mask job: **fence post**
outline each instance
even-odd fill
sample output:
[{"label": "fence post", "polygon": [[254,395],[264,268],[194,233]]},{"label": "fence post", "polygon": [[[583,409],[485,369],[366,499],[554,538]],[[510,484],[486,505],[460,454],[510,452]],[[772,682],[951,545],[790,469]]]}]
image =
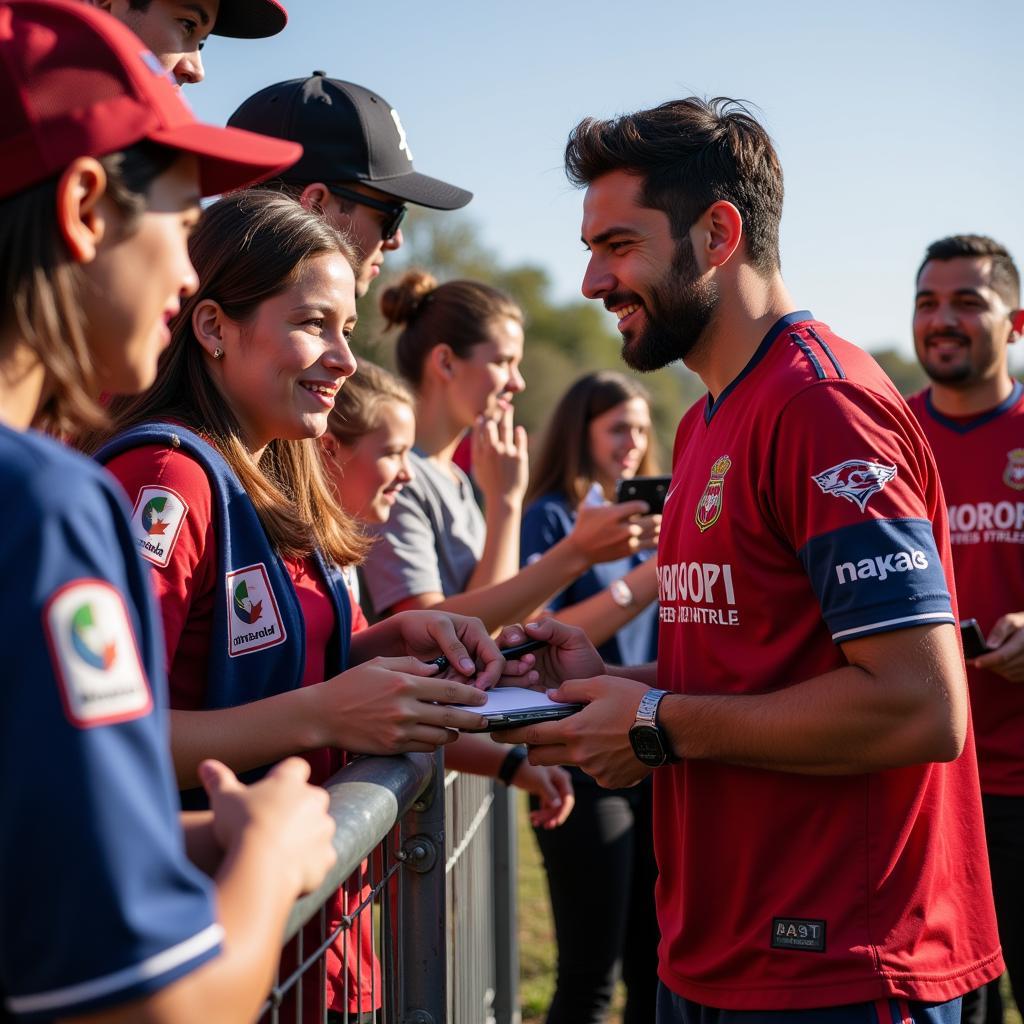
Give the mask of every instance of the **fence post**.
[{"label": "fence post", "polygon": [[401,852],[406,864],[399,873],[398,930],[400,983],[399,984],[399,1024],[447,1024],[446,955],[444,770],[443,753],[439,750],[434,756],[434,774],[431,784],[416,802],[403,822]]},{"label": "fence post", "polygon": [[516,795],[509,787],[498,785],[492,810],[493,832],[493,863],[495,922],[496,991],[494,1005],[496,1024],[521,1024],[521,1013],[518,996],[519,980],[519,957],[517,927],[517,869],[518,855],[516,821]]}]

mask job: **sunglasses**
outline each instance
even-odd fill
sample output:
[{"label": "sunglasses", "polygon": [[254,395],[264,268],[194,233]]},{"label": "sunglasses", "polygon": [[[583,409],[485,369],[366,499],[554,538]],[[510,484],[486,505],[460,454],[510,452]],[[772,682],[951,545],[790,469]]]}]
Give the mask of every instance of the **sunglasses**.
[{"label": "sunglasses", "polygon": [[341,186],[328,184],[327,188],[333,194],[382,213],[386,215],[381,224],[382,240],[387,241],[393,239],[397,233],[403,221],[408,208],[402,203],[391,203],[367,196],[359,192]]}]

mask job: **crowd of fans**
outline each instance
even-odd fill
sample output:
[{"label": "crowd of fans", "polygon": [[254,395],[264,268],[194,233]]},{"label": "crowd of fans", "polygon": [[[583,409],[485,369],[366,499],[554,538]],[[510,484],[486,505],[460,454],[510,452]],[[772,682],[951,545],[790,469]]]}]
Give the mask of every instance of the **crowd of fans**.
[{"label": "crowd of fans", "polygon": [[[793,302],[778,271],[783,172],[767,134],[739,103],[692,98],[573,129],[565,155],[569,179],[585,190],[582,236],[591,254],[582,290],[617,315],[625,362],[643,372],[683,359],[709,391],[680,421],[663,512],[618,496],[620,481],[657,475],[648,392],[611,368],[570,381],[531,457],[512,413],[529,326],[512,297],[480,281],[438,281],[418,269],[370,296],[387,254],[400,247],[406,204],[457,210],[472,194],[414,170],[400,115],[376,92],[320,73],[257,91],[220,127],[196,123],[179,90],[203,80],[202,43],[211,32],[253,39],[281,31],[287,14],[274,0],[8,0],[0,3],[0,281],[0,480],[9,516],[0,545],[7,666],[0,694],[0,1017],[38,1021],[254,1021],[279,963],[282,925],[297,896],[318,886],[334,860],[324,781],[354,755],[444,751],[445,765],[525,789],[548,878],[559,949],[550,1024],[600,1024],[620,975],[626,984],[625,1024],[940,1024],[1000,1022],[999,975],[1023,981],[1024,607],[1020,553],[1024,538],[1024,388],[1010,376],[1006,349],[1023,328],[1017,268],[1003,246],[982,235],[955,235],[930,245],[918,271],[913,321],[917,355],[933,383],[906,403],[871,358]],[[325,984],[294,1017],[369,1024],[380,1020],[380,975],[367,914],[346,954],[329,950]],[[530,686],[582,711],[489,738],[477,711],[495,684]],[[358,357],[358,306],[377,299],[394,338],[397,376]],[[367,896],[349,885],[328,902],[333,927]],[[500,651],[527,638],[546,645],[510,661]]]}]

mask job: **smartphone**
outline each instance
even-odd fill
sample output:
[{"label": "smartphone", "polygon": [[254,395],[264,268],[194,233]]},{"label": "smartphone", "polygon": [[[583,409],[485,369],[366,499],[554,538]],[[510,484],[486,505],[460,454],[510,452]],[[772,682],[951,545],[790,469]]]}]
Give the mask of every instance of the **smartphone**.
[{"label": "smartphone", "polygon": [[487,691],[487,703],[481,706],[451,705],[456,708],[484,716],[487,723],[483,731],[488,732],[514,728],[529,724],[556,720],[567,717],[581,710],[586,705],[561,703],[550,700],[546,694],[519,687],[503,686]]},{"label": "smartphone", "polygon": [[636,500],[642,500],[648,503],[649,509],[648,514],[662,514],[666,495],[671,484],[671,475],[662,476],[636,477],[629,479],[619,479],[615,495],[618,503]]},{"label": "smartphone", "polygon": [[965,659],[977,658],[991,650],[986,643],[985,638],[976,619],[972,618],[960,621],[959,625]]}]

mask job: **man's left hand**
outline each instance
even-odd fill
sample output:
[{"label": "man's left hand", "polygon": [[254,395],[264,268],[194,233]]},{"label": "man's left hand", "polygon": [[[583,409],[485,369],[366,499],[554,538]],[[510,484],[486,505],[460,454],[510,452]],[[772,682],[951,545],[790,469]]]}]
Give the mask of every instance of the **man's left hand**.
[{"label": "man's left hand", "polygon": [[995,649],[969,662],[973,667],[990,670],[1013,682],[1024,682],[1024,611],[1004,615],[998,620],[987,638],[987,645]]},{"label": "man's left hand", "polygon": [[608,789],[636,785],[652,771],[636,758],[629,740],[629,731],[634,722],[638,705],[648,686],[635,680],[602,675],[591,678],[570,680],[548,694],[552,699],[565,703],[586,703],[586,708],[566,718],[496,733],[493,737],[500,742],[524,743],[529,746],[529,762],[535,765],[577,765]]}]

